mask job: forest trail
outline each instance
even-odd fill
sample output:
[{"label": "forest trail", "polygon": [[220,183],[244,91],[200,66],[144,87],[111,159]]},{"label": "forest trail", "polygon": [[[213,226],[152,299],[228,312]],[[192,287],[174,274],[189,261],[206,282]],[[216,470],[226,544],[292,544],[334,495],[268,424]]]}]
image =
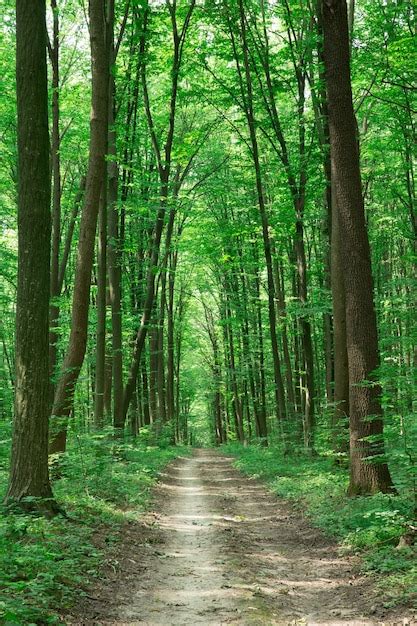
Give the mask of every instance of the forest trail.
[{"label": "forest trail", "polygon": [[[358,576],[353,560],[338,556],[335,545],[310,525],[287,503],[274,497],[258,482],[245,477],[232,467],[231,459],[209,450],[197,450],[191,458],[180,458],[168,466],[155,493],[154,512],[146,514],[146,537],[136,534],[136,546],[130,543],[130,552],[124,556],[120,554],[121,564],[129,565],[130,573],[123,568],[111,585],[104,584],[89,611],[89,618],[67,624],[106,624],[163,626],[241,624],[253,625],[326,624],[337,625],[388,624],[383,618],[376,594],[369,581]],[[114,596],[114,583],[119,589]]]}]

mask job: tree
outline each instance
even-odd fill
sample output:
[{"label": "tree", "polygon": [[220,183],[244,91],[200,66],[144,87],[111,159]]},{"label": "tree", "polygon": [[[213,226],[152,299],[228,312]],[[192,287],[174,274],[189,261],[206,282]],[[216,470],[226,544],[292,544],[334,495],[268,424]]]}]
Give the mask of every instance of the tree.
[{"label": "tree", "polygon": [[346,0],[323,0],[322,9],[324,44],[324,57],[328,103],[329,127],[333,189],[337,211],[342,277],[345,287],[346,325],[350,394],[349,398],[350,420],[350,494],[365,494],[379,491],[388,492],[392,490],[392,483],[388,467],[384,458],[383,429],[380,389],[374,378],[379,359],[376,317],[373,300],[373,283],[369,243],[365,219],[360,170],[356,122],[353,108],[349,61],[349,39]]},{"label": "tree", "polygon": [[72,306],[71,332],[67,351],[62,368],[61,376],[56,391],[52,411],[56,426],[50,448],[51,453],[64,452],[66,445],[66,421],[72,409],[76,383],[83,363],[87,344],[87,333],[91,278],[100,195],[102,191],[104,180],[107,139],[108,104],[108,59],[106,39],[106,16],[104,0],[90,0],[89,6],[92,79],[92,106],[91,110],[89,162],[84,203],[82,211]]},{"label": "tree", "polygon": [[[16,0],[16,70],[18,125],[18,279],[16,314],[16,351],[15,412],[10,477],[6,500],[23,502],[25,498],[41,498],[43,503],[35,505],[52,512],[57,509],[53,501],[48,469],[49,375],[49,332],[50,256],[51,234],[48,105],[46,53],[46,8],[44,0]],[[34,506],[32,500],[27,506]]]}]

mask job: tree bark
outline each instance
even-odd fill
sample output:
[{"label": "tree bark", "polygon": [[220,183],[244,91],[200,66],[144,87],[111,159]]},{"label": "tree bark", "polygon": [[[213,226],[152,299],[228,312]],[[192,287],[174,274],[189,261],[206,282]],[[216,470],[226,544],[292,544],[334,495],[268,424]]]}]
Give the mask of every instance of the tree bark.
[{"label": "tree bark", "polygon": [[341,263],[345,288],[347,345],[350,389],[349,398],[350,422],[350,478],[349,493],[353,495],[392,491],[393,487],[388,467],[384,459],[383,426],[379,384],[373,382],[379,358],[376,317],[373,300],[373,283],[369,243],[365,220],[356,132],[356,122],[353,108],[349,61],[349,39],[346,0],[324,0],[322,7],[324,42],[324,56],[329,114],[329,124],[332,176],[339,226],[339,241],[341,248]]},{"label": "tree bark", "polygon": [[46,36],[46,9],[44,0],[16,0],[16,66],[18,133],[18,275],[16,315],[16,358],[15,407],[10,474],[6,501],[21,501],[25,498],[32,497],[43,499],[42,503],[28,503],[26,506],[44,509],[48,512],[55,512],[56,506],[53,501],[48,469],[49,376],[49,332],[51,218],[50,213],[50,186]]}]

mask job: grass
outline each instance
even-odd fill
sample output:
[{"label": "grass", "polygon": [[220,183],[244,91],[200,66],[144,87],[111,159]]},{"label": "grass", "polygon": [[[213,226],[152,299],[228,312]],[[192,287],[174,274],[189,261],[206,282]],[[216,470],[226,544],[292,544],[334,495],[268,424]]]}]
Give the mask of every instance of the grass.
[{"label": "grass", "polygon": [[413,501],[412,494],[405,492],[397,496],[379,494],[367,497],[347,498],[346,491],[348,480],[347,471],[335,466],[332,458],[321,457],[313,458],[300,455],[284,456],[278,447],[263,448],[253,445],[247,447],[231,444],[222,448],[236,457],[235,466],[245,474],[265,481],[271,490],[279,496],[296,502],[314,525],[339,541],[342,553],[359,554],[362,558],[362,571],[376,575],[378,585],[382,591],[387,609],[402,603],[417,608],[417,555],[414,547],[398,547],[399,540],[413,519]]},{"label": "grass", "polygon": [[[38,624],[60,624],[58,613],[70,607],[79,596],[86,593],[93,580],[97,577],[106,554],[106,548],[97,549],[94,537],[99,534],[104,540],[99,545],[110,546],[119,540],[118,531],[126,520],[137,517],[149,504],[150,491],[156,480],[159,472],[170,460],[188,451],[179,447],[156,447],[148,444],[145,436],[138,440],[114,441],[108,434],[72,436],[70,447],[62,464],[62,477],[54,483],[55,496],[68,515],[68,519],[60,515],[53,519],[12,513],[3,509],[0,516],[0,623],[10,626]],[[2,436],[0,444],[0,489],[3,494],[6,488],[8,451],[10,443],[8,436]]]}]

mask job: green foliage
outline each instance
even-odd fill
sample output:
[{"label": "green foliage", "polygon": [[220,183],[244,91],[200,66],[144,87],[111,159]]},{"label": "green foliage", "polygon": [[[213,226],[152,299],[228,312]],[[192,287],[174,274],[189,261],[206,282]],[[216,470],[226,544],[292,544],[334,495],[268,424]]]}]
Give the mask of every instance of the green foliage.
[{"label": "green foliage", "polygon": [[[86,593],[89,586],[99,573],[104,554],[95,537],[101,536],[100,546],[109,545],[118,539],[117,531],[125,519],[134,519],[148,504],[150,490],[163,466],[177,455],[187,453],[181,448],[149,446],[141,440],[119,441],[106,434],[75,436],[60,468],[61,478],[54,483],[55,496],[69,517],[59,516],[52,519],[10,511],[3,506],[0,517],[0,622],[13,625],[40,623],[45,624],[59,623],[58,611],[63,611],[71,605],[77,597]],[[9,441],[3,431],[0,446],[0,489],[4,493],[7,475],[6,448]]]},{"label": "green foliage", "polygon": [[345,495],[348,482],[347,471],[335,465],[333,457],[284,456],[280,447],[274,446],[263,448],[253,445],[247,447],[229,445],[222,448],[238,457],[234,465],[245,474],[265,481],[274,493],[281,497],[295,501],[296,505],[307,515],[312,523],[340,542],[342,552],[360,554],[363,561],[362,566],[363,572],[372,572],[378,576],[378,583],[386,599],[387,606],[392,606],[401,602],[417,602],[417,555],[414,547],[398,547],[400,539],[414,521],[413,500],[407,491],[398,496],[379,494],[373,496],[350,498]]}]

